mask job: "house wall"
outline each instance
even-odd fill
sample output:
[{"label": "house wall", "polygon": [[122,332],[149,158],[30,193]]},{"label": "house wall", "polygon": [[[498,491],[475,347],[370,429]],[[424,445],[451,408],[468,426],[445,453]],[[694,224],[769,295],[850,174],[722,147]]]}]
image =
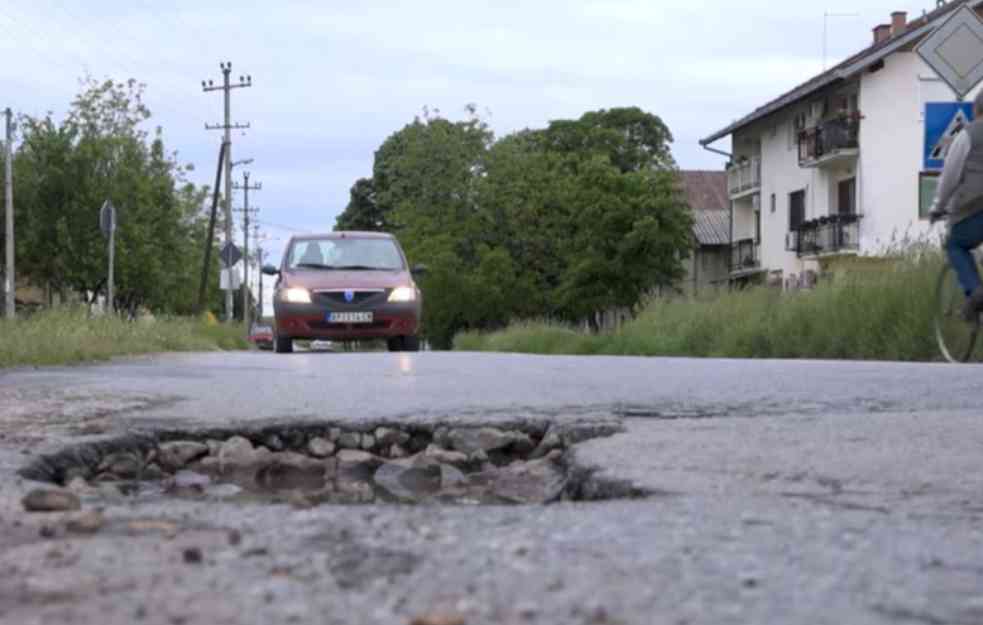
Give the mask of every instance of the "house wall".
[{"label": "house wall", "polygon": [[[861,82],[860,109],[864,116],[860,128],[860,169],[863,175],[858,181],[858,195],[859,211],[864,215],[861,225],[861,254],[879,255],[905,238],[924,238],[929,232],[928,222],[918,218],[918,175],[921,170],[924,139],[924,107],[926,102],[955,100],[953,93],[914,52],[891,54],[880,71],[864,74]],[[975,95],[975,91],[966,98],[970,101]]]},{"label": "house wall", "polygon": [[[785,276],[803,271],[806,264],[784,248],[786,236],[789,230],[789,194],[798,190],[806,190],[806,219],[817,213],[817,200],[815,190],[822,174],[814,170],[799,167],[797,138],[793,130],[793,114],[806,106],[802,105],[777,113],[766,120],[767,124],[762,136],[762,172],[761,203],[762,236],[760,253],[762,266],[770,271],[781,270]],[[775,194],[775,211],[771,210],[771,194]],[[826,207],[827,201],[820,196],[822,208]]]},{"label": "house wall", "polygon": [[726,246],[704,246],[695,248],[690,256],[684,263],[685,271],[685,276],[680,286],[686,295],[702,294],[726,288],[728,284],[730,267],[730,248]]},{"label": "house wall", "polygon": [[[860,225],[860,254],[881,255],[906,238],[915,239],[929,235],[929,223],[918,218],[918,180],[921,169],[924,138],[924,107],[926,102],[955,100],[953,94],[913,51],[888,56],[883,68],[875,72],[865,72],[859,80],[859,108],[863,118],[860,124],[859,156],[854,163],[812,168],[800,168],[793,124],[794,114],[810,110],[811,104],[820,94],[789,107],[734,134],[735,155],[751,155],[751,147],[760,143],[762,170],[760,201],[762,238],[760,252],[762,266],[770,271],[780,270],[786,276],[818,269],[818,261],[798,259],[794,252],[785,251],[786,236],[789,231],[789,195],[796,190],[806,190],[805,220],[836,212],[838,208],[837,184],[855,176],[857,212],[863,215]],[[750,197],[732,202],[734,218],[732,233],[735,240],[753,235],[753,212]],[[772,193],[775,197],[774,212],[771,207]],[[972,100],[975,91],[965,99]]]}]

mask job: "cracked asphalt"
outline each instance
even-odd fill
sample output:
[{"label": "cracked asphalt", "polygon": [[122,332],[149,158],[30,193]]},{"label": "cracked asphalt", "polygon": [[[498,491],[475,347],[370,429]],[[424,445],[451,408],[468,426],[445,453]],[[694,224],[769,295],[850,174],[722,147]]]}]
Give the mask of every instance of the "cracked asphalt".
[{"label": "cracked asphalt", "polygon": [[[0,622],[21,624],[410,623],[425,616],[461,616],[468,625],[524,623],[602,624],[799,623],[982,623],[983,615],[983,367],[925,364],[551,357],[450,353],[390,354],[309,353],[284,356],[253,352],[154,356],[83,367],[0,372]],[[19,500],[36,484],[15,476],[32,459],[70,445],[140,430],[216,427],[295,419],[381,419],[490,423],[530,418],[560,421],[619,419],[625,432],[579,444],[573,451],[577,464],[597,467],[604,478],[628,481],[653,493],[647,499],[527,506],[324,506],[313,508],[116,495],[83,500],[83,508],[102,507],[107,524],[93,535],[66,532],[58,514],[25,513]]]}]

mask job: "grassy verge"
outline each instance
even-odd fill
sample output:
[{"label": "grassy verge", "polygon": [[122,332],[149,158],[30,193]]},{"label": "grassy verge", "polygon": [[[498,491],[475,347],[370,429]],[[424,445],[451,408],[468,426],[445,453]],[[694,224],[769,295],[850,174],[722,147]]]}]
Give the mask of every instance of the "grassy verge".
[{"label": "grassy verge", "polygon": [[243,326],[236,324],[231,325],[211,324],[204,320],[185,318],[170,318],[130,322],[114,317],[88,317],[84,311],[60,309],[38,313],[27,318],[10,321],[0,319],[0,368],[29,365],[56,365],[108,359],[116,356],[169,351],[199,351],[247,349]]},{"label": "grassy verge", "polygon": [[655,300],[647,304],[639,316],[615,332],[591,334],[560,325],[536,322],[517,323],[498,333],[462,333],[455,338],[455,350],[494,351],[546,354],[584,354],[723,357],[909,360],[937,360],[938,355],[932,328],[936,279],[942,263],[939,254],[928,254],[870,268],[859,266],[841,271],[815,290],[784,294],[772,289],[760,288],[722,294],[710,300]]}]

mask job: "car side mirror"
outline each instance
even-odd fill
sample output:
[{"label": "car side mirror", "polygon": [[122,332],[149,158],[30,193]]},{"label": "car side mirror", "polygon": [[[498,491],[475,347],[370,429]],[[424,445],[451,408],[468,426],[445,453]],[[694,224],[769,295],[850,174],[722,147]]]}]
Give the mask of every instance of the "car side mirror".
[{"label": "car side mirror", "polygon": [[268,275],[274,276],[280,274],[280,270],[272,265],[264,265],[262,268],[262,273]]},{"label": "car side mirror", "polygon": [[411,269],[411,275],[416,276],[423,276],[427,274],[428,270],[427,266],[422,264],[416,264]]}]

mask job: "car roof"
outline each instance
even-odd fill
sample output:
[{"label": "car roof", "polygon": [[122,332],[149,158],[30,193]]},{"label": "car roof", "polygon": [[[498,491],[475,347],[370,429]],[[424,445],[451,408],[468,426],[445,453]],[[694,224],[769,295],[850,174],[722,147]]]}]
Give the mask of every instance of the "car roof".
[{"label": "car roof", "polygon": [[321,239],[337,239],[350,238],[373,239],[394,239],[393,235],[388,233],[368,231],[335,231],[333,232],[318,234],[311,234],[299,235],[292,237],[293,240],[298,241]]}]

